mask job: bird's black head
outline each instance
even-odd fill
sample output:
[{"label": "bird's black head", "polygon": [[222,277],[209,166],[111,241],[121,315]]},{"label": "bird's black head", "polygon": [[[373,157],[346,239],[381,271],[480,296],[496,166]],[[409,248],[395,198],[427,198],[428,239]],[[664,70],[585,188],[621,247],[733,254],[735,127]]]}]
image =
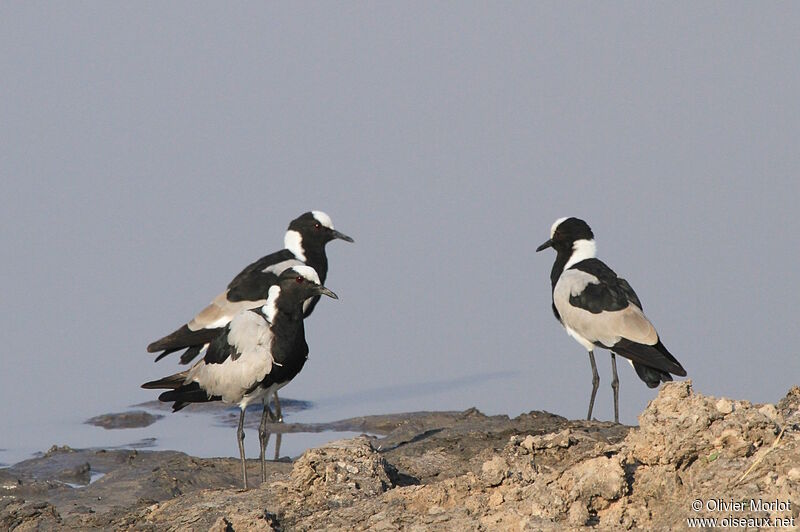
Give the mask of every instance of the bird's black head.
[{"label": "bird's black head", "polygon": [[349,242],[353,242],[352,238],[340,232],[335,230],[331,219],[327,214],[321,211],[309,211],[294,219],[289,225],[286,236],[286,247],[298,255],[296,248],[300,248],[305,252],[321,252],[326,244],[335,239],[340,239]]},{"label": "bird's black head", "polygon": [[586,240],[591,241],[595,239],[592,230],[586,222],[578,218],[570,217],[556,220],[551,228],[551,238],[536,249],[537,252],[550,247],[554,248],[559,253],[571,253],[575,242],[581,240]]},{"label": "bird's black head", "polygon": [[290,299],[300,304],[309,298],[321,295],[325,295],[334,299],[339,299],[336,294],[321,284],[319,277],[316,271],[311,267],[303,265],[296,265],[282,272],[278,280],[278,285],[281,299]]}]

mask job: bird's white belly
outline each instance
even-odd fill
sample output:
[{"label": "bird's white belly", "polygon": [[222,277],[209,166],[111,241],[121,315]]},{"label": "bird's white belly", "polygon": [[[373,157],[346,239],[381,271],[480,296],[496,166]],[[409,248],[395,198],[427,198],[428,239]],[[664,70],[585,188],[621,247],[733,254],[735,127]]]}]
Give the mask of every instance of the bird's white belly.
[{"label": "bird's white belly", "polygon": [[564,324],[565,329],[569,336],[573,338],[584,347],[587,351],[591,351],[596,347],[593,343],[587,339],[570,327],[568,325]]},{"label": "bird's white belly", "polygon": [[245,409],[250,404],[261,401],[266,403],[272,395],[286,385],[288,382],[278,383],[269,386],[268,388],[258,387],[250,393],[245,395],[238,404],[240,408]]},{"label": "bird's white belly", "polygon": [[[220,396],[223,402],[230,403],[240,403],[246,395],[247,390],[265,377],[270,371],[272,364],[271,358],[253,352],[249,352],[242,355],[235,361],[229,358],[220,364],[206,364],[201,360],[190,372],[190,379],[198,383],[211,396]],[[257,395],[259,388],[250,393]]]}]

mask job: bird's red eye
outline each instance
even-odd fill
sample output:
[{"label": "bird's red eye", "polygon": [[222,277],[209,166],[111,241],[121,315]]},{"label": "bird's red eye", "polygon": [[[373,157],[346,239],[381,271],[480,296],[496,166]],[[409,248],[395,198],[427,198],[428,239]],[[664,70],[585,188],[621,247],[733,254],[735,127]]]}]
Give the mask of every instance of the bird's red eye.
[{"label": "bird's red eye", "polygon": [[296,281],[298,284],[303,282],[304,280],[305,279],[301,276],[297,276],[299,277],[296,277]]}]

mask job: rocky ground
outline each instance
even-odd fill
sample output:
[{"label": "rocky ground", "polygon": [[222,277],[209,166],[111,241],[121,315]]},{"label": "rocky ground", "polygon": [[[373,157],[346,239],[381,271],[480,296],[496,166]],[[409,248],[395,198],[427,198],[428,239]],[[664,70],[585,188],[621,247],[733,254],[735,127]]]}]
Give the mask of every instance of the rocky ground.
[{"label": "rocky ground", "polygon": [[[370,433],[386,435],[337,441],[308,451],[295,461],[268,462],[268,481],[247,491],[240,490],[239,461],[231,459],[198,459],[181,453],[127,450],[89,451],[54,448],[43,456],[0,471],[0,529],[5,530],[360,530],[462,530],[663,529],[688,528],[687,518],[750,519],[750,529],[765,528],[756,518],[780,518],[789,530],[800,523],[800,388],[795,387],[776,405],[713,398],[693,392],[690,381],[666,384],[639,418],[639,428],[610,423],[573,421],[540,411],[514,417],[486,416],[475,410],[456,413],[426,413],[348,420]],[[257,460],[248,462],[250,481],[255,485],[260,473]]]}]

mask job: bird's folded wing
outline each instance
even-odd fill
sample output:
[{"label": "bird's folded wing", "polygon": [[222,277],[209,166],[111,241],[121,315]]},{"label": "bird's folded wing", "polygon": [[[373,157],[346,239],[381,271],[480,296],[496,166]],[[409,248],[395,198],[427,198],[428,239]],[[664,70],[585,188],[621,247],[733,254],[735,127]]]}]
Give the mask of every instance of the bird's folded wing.
[{"label": "bird's folded wing", "polygon": [[233,301],[229,300],[228,289],[220,294],[207,306],[194,317],[188,324],[188,328],[193,331],[198,331],[202,329],[211,329],[223,327],[229,323],[240,311],[261,306],[266,302],[266,298],[254,300],[245,300]]},{"label": "bird's folded wing", "polygon": [[294,265],[303,263],[297,260],[289,250],[284,249],[263,257],[244,268],[227,286],[227,299],[234,302],[261,299],[265,298],[269,287],[277,282],[277,278],[282,271]]}]

